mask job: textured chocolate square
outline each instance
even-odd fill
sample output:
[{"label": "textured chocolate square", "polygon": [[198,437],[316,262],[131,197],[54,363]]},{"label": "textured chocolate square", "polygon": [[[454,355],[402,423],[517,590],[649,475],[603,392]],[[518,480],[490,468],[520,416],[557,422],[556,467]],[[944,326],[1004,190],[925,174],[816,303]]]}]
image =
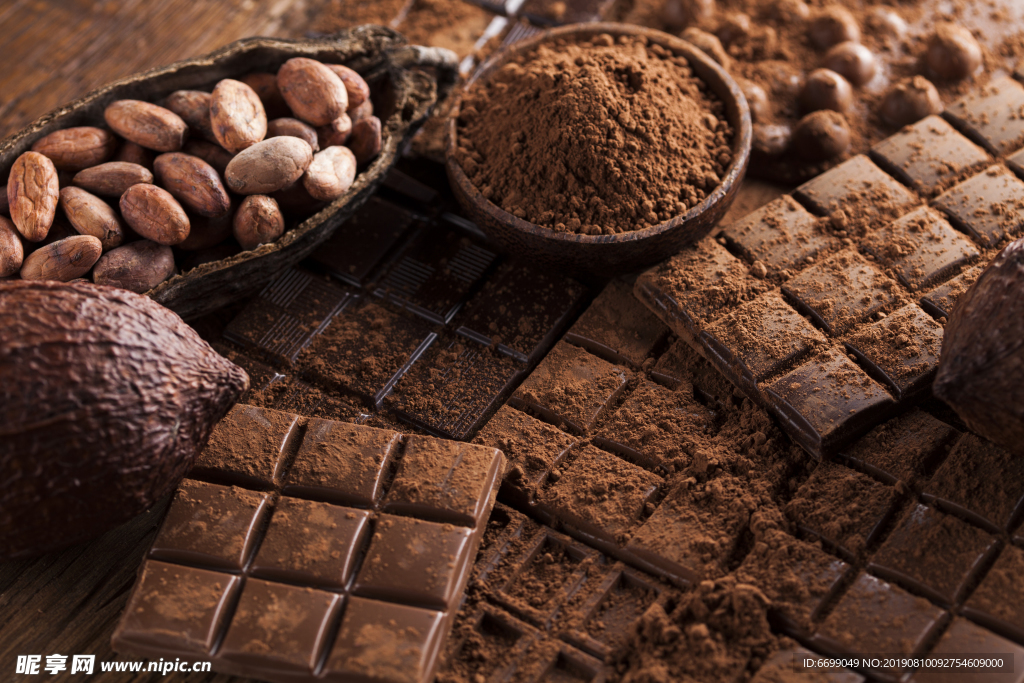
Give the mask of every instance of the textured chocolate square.
[{"label": "textured chocolate square", "polygon": [[845,449],[843,454],[849,461],[885,483],[894,484],[899,481],[916,490],[921,487],[921,478],[946,457],[953,444],[960,435],[959,431],[925,412],[915,409],[894,418],[880,425]]},{"label": "textured chocolate square", "polygon": [[576,432],[583,432],[589,429],[623,390],[627,381],[626,369],[607,362],[565,342],[559,342],[515,392],[510,400],[511,405],[518,408],[534,410],[544,418],[554,423],[563,423]]},{"label": "textured chocolate square", "polygon": [[395,478],[385,502],[385,511],[399,514],[414,515],[441,522],[476,527],[482,512],[491,505],[486,493],[502,475],[503,459],[501,452],[496,449],[472,444],[466,444],[420,436],[412,436],[407,439],[405,451]]},{"label": "textured chocolate square", "polygon": [[239,571],[243,568],[257,541],[257,533],[266,511],[269,494],[250,491],[236,487],[227,487],[186,479],[180,485],[150,552],[150,556],[162,560],[186,564],[197,564],[220,569]]},{"label": "textured chocolate square", "polygon": [[871,153],[872,158],[883,168],[902,182],[923,194],[932,195],[945,188],[967,172],[991,162],[990,156],[981,148],[953,129],[951,125],[938,116],[928,116],[913,124],[905,127],[890,137],[875,145]]},{"label": "textured chocolate square", "polygon": [[1004,77],[990,82],[948,107],[944,115],[974,140],[996,154],[1002,155],[1014,152],[1024,145],[1024,117],[1020,116],[1024,104],[1024,87],[1012,79]]},{"label": "textured chocolate square", "polygon": [[648,309],[640,305],[633,294],[633,285],[619,278],[609,284],[580,317],[565,336],[565,341],[580,346],[594,354],[621,365],[638,368],[652,351],[655,346],[669,331],[664,324]]},{"label": "textured chocolate square", "polygon": [[969,269],[942,285],[935,288],[923,296],[920,301],[922,308],[935,317],[944,317],[948,319],[960,298],[967,291],[984,269],[983,266],[979,265]]},{"label": "textured chocolate square", "polygon": [[1003,550],[978,587],[964,605],[963,614],[982,625],[1018,643],[1024,643],[1024,550],[1008,544]]},{"label": "textured chocolate square", "polygon": [[808,451],[819,456],[830,451],[876,424],[892,409],[893,401],[887,392],[869,377],[844,354],[830,350],[791,371],[767,387],[767,394],[790,435]]},{"label": "textured chocolate square", "polygon": [[944,514],[932,508],[917,504],[909,508],[874,556],[868,568],[872,573],[927,597],[938,604],[950,607],[958,602],[966,589],[969,580],[978,570],[983,560],[996,543],[996,539],[977,528],[949,515]]},{"label": "textured chocolate square", "polygon": [[879,537],[898,499],[898,493],[894,487],[882,484],[862,474],[836,463],[822,461],[784,509],[787,516],[802,529],[843,550],[851,557],[858,557]]},{"label": "textured chocolate square", "polygon": [[929,390],[938,367],[944,329],[915,304],[908,304],[876,323],[863,327],[846,341],[846,348],[857,357],[875,379],[886,386],[901,400],[906,400]]},{"label": "textured chocolate square", "polygon": [[313,418],[309,420],[303,441],[287,476],[284,488],[284,493],[322,499],[338,504],[371,507],[375,505],[383,491],[384,480],[397,448],[400,435],[395,432],[358,425]]},{"label": "textured chocolate square", "polygon": [[1000,447],[973,434],[965,433],[953,448],[949,456],[938,469],[924,489],[925,499],[934,500],[938,506],[962,516],[981,526],[994,532],[1004,531],[1024,498],[1024,459],[1015,456]]},{"label": "textured chocolate square", "polygon": [[875,258],[878,264],[891,270],[902,284],[912,290],[921,290],[946,278],[980,256],[972,242],[955,230],[940,214],[930,207],[920,207],[892,223],[875,231],[865,240],[863,248]]},{"label": "textured chocolate square", "polygon": [[205,448],[196,461],[191,471],[191,475],[217,479],[227,483],[251,487],[268,488],[278,484],[282,473],[285,447],[296,433],[297,415],[249,405],[237,404],[213,430]]},{"label": "textured chocolate square", "polygon": [[1003,669],[956,669],[942,668],[920,669],[910,678],[910,683],[1021,683],[1024,679],[1024,647],[1003,638],[963,618],[956,617],[928,656],[938,658],[988,658],[997,653],[1005,654]]},{"label": "textured chocolate square", "polygon": [[769,272],[798,269],[823,252],[831,251],[838,247],[840,241],[824,227],[824,221],[809,212],[789,195],[784,195],[728,226],[723,234],[731,247],[738,251],[751,263],[759,261],[768,268]]},{"label": "textured chocolate square", "polygon": [[798,187],[794,193],[795,197],[820,215],[830,215],[835,219],[841,212],[844,216],[837,224],[858,232],[869,229],[884,220],[897,217],[919,200],[914,194],[880,169],[864,155],[858,155]]},{"label": "textured chocolate square", "polygon": [[888,304],[900,291],[898,285],[869,262],[854,249],[848,249],[833,255],[806,269],[783,286],[784,293],[794,300],[795,304],[831,335],[840,335]]},{"label": "textured chocolate square", "polygon": [[611,572],[601,584],[590,599],[579,610],[584,616],[581,632],[570,633],[570,639],[583,650],[602,660],[615,649],[627,643],[631,628],[644,613],[660,597],[661,589],[643,578],[639,573],[619,567]]},{"label": "textured chocolate square", "polygon": [[516,664],[535,641],[537,630],[503,610],[484,602],[475,614],[467,619],[467,626],[460,641],[453,648],[438,679],[438,683],[453,683],[478,680],[490,681],[505,680],[510,676]]},{"label": "textured chocolate square", "polygon": [[341,589],[346,587],[368,535],[370,512],[284,496],[278,501],[263,541],[251,567],[252,575],[271,580]]},{"label": "textured chocolate square", "polygon": [[999,244],[1003,239],[1017,236],[1024,225],[1024,183],[1002,166],[995,165],[955,186],[935,199],[934,204],[948,215],[953,225],[983,245],[992,246]]}]

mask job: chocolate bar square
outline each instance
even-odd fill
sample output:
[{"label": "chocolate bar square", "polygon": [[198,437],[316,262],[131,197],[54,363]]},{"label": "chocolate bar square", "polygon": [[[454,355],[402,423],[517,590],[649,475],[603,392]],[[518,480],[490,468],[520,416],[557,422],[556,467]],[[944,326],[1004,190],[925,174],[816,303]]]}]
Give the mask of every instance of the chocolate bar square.
[{"label": "chocolate bar square", "polygon": [[771,272],[798,269],[822,253],[836,249],[840,241],[824,227],[824,221],[810,213],[789,195],[784,195],[728,226],[723,233],[730,246],[741,253],[751,264],[760,260]]},{"label": "chocolate bar square", "polygon": [[910,678],[910,683],[1004,683],[1020,683],[1024,678],[1024,647],[999,636],[963,618],[955,617],[947,630],[928,656],[941,660],[951,658],[982,659],[994,653],[1003,653],[1003,667],[982,669],[958,669],[938,668],[920,669]]},{"label": "chocolate bar square", "polygon": [[257,542],[257,533],[267,509],[268,494],[185,479],[179,487],[165,519],[150,551],[150,556],[162,560],[185,564],[197,564],[218,569],[238,571],[243,568]]},{"label": "chocolate bar square", "polygon": [[809,452],[818,456],[831,451],[840,444],[855,438],[881,420],[893,408],[893,400],[886,391],[869,377],[844,354],[829,350],[791,371],[767,387],[765,392],[790,435]]},{"label": "chocolate bar square", "polygon": [[912,290],[922,289],[944,279],[978,257],[980,253],[969,240],[956,230],[937,212],[929,207],[920,207],[868,236],[863,245],[864,250],[874,257],[878,263],[890,269],[904,286]]},{"label": "chocolate bar square", "polygon": [[946,108],[944,115],[979,144],[983,145],[994,154],[1003,155],[1014,152],[1024,145],[1024,117],[1020,116],[1024,104],[1024,87],[1012,79],[1004,77],[992,81]]},{"label": "chocolate bar square", "polygon": [[468,617],[462,640],[453,647],[442,672],[437,679],[438,683],[450,683],[479,680],[489,681],[506,680],[512,673],[516,664],[535,641],[538,635],[537,630],[503,610],[485,602],[479,606],[477,613]]},{"label": "chocolate bar square", "polygon": [[848,249],[837,253],[806,269],[783,286],[783,292],[792,299],[797,307],[808,315],[830,335],[840,335],[861,321],[881,310],[900,292],[898,285],[870,263],[854,249]]},{"label": "chocolate bar square", "polygon": [[[845,552],[848,557],[857,558],[880,536],[899,498],[897,490],[837,463],[821,462],[784,509],[787,516],[802,529]],[[836,514],[837,509],[843,511],[841,515]]]},{"label": "chocolate bar square", "polygon": [[384,480],[397,449],[400,435],[395,432],[358,425],[314,418],[309,420],[302,444],[288,473],[283,490],[286,494],[306,496],[344,505],[363,507],[372,507],[377,503],[383,491]]},{"label": "chocolate bar square", "polygon": [[1019,176],[1024,176],[1024,149],[1021,150],[1006,158],[1007,165]]},{"label": "chocolate bar square", "polygon": [[654,347],[669,332],[664,324],[645,307],[639,305],[633,293],[633,285],[619,278],[611,282],[580,317],[565,336],[565,340],[611,362],[634,368],[638,368],[652,351]]},{"label": "chocolate bar square", "polygon": [[991,163],[991,158],[984,150],[956,131],[943,119],[937,116],[928,116],[913,124],[905,127],[873,148],[871,154],[873,160],[899,180],[922,194],[932,195],[944,189],[971,169]]},{"label": "chocolate bar square", "polygon": [[1015,456],[1002,448],[971,433],[965,432],[924,489],[925,499],[982,527],[996,533],[1006,530],[1015,512],[1024,500],[1024,459]]},{"label": "chocolate bar square", "polygon": [[251,567],[251,575],[271,580],[319,586],[331,589],[342,589],[346,587],[368,534],[370,512],[284,496],[278,501],[265,536]]},{"label": "chocolate bar square", "polygon": [[702,333],[701,340],[709,351],[709,359],[731,381],[750,395],[756,397],[758,383],[783,370],[816,347],[825,343],[825,336],[774,293],[769,293],[737,308],[714,323]]},{"label": "chocolate bar square", "polygon": [[946,283],[935,288],[923,296],[920,301],[922,308],[933,316],[939,318],[949,318],[961,296],[968,290],[984,269],[980,264],[965,271]]},{"label": "chocolate bar square", "polygon": [[625,568],[621,564],[605,578],[589,600],[577,611],[584,615],[580,630],[568,634],[571,641],[583,650],[602,660],[615,649],[626,644],[632,626],[661,595],[662,590],[636,572]]},{"label": "chocolate bar square", "polygon": [[625,369],[607,362],[565,342],[559,342],[515,392],[509,402],[513,407],[535,411],[543,418],[553,423],[567,425],[569,429],[579,433],[586,432],[617,398],[627,383],[627,374]]},{"label": "chocolate bar square", "polygon": [[850,229],[857,233],[870,229],[888,219],[894,219],[919,201],[915,194],[877,167],[867,156],[857,155],[798,187],[794,193],[794,197],[809,207],[817,214],[832,216],[834,224],[845,230]]},{"label": "chocolate bar square", "polygon": [[889,581],[899,584],[948,608],[959,602],[971,577],[977,572],[987,554],[994,548],[996,540],[976,527],[929,507],[918,504],[910,507],[867,566],[872,573]]},{"label": "chocolate bar square", "polygon": [[978,587],[964,605],[963,614],[979,624],[1019,643],[1024,643],[1024,550],[1011,545],[1007,545]]},{"label": "chocolate bar square", "polygon": [[1024,226],[1024,183],[1002,166],[995,165],[955,186],[935,199],[934,204],[948,215],[953,225],[983,245],[994,246],[1004,239],[1017,236]]},{"label": "chocolate bar square", "polygon": [[915,304],[908,304],[876,323],[867,326],[848,338],[845,344],[848,350],[857,357],[875,379],[889,388],[900,401],[907,400],[928,391],[938,367],[944,329]]},{"label": "chocolate bar square", "polygon": [[476,527],[481,515],[491,504],[486,493],[503,474],[503,458],[501,452],[493,448],[413,435],[407,440],[404,454],[394,481],[385,502],[384,510],[391,513],[418,516],[440,522]]},{"label": "chocolate bar square", "polygon": [[278,484],[283,471],[286,446],[297,434],[297,415],[249,405],[237,404],[213,430],[206,446],[196,461],[191,472],[192,476],[208,478],[236,485],[260,488],[270,488]]}]

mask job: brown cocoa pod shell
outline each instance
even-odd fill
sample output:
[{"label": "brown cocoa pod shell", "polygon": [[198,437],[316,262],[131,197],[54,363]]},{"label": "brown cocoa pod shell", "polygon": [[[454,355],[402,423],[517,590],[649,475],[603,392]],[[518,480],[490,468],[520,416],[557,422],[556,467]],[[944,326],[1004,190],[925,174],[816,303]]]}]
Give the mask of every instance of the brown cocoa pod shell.
[{"label": "brown cocoa pod shell", "polygon": [[151,171],[154,157],[153,152],[131,141],[126,141],[122,145],[112,160],[137,164]]},{"label": "brown cocoa pod shell", "polygon": [[332,64],[325,65],[336,74],[342,81],[345,86],[348,97],[348,108],[351,109],[359,106],[370,98],[370,87],[360,74],[352,69],[343,65]]},{"label": "brown cocoa pod shell", "polygon": [[148,168],[135,163],[120,161],[110,161],[78,172],[72,179],[72,184],[97,195],[112,197],[120,197],[130,186],[141,183],[153,184],[154,175]]},{"label": "brown cocoa pod shell", "polygon": [[267,138],[285,136],[297,137],[304,140],[310,145],[314,152],[319,151],[320,147],[318,140],[318,135],[317,130],[305,123],[297,119],[289,117],[284,117],[268,121]]},{"label": "brown cocoa pod shell", "polygon": [[169,192],[157,186],[149,184],[138,184],[129,188],[120,199],[120,205],[122,216],[131,228],[143,238],[165,245],[175,245],[184,241],[190,232],[190,222],[183,208]]},{"label": "brown cocoa pod shell", "polygon": [[218,217],[209,217],[194,215],[189,215],[190,225],[190,231],[188,237],[176,246],[179,250],[188,251],[197,251],[204,250],[217,245],[230,238],[232,234],[232,224],[234,213],[230,211]]},{"label": "brown cocoa pod shell", "polygon": [[289,135],[267,139],[244,150],[235,156],[229,164],[225,172],[225,180],[228,188],[240,194],[267,194],[286,187],[298,180],[311,163],[313,154],[311,146],[303,140]]},{"label": "brown cocoa pod shell", "polygon": [[159,155],[154,162],[155,175],[160,184],[187,208],[203,216],[221,216],[230,211],[231,201],[217,171],[201,158],[178,152]]},{"label": "brown cocoa pod shell", "polygon": [[353,121],[346,113],[326,126],[323,126],[316,129],[320,149],[325,149],[332,146],[340,145],[344,145],[349,141],[353,126]]},{"label": "brown cocoa pod shell", "polygon": [[49,158],[58,170],[74,172],[103,163],[111,158],[117,150],[118,143],[113,134],[102,128],[84,126],[58,130],[36,141],[31,149]]},{"label": "brown cocoa pod shell", "polygon": [[303,178],[303,183],[306,189],[313,198],[323,201],[332,201],[343,195],[353,184],[356,176],[357,162],[355,155],[349,148],[341,146],[331,146],[317,153]]},{"label": "brown cocoa pod shell", "polygon": [[211,97],[210,93],[196,90],[179,90],[170,94],[163,102],[163,106],[181,117],[188,127],[192,134],[198,134],[210,142],[217,142],[211,125],[210,104]]},{"label": "brown cocoa pod shell", "polygon": [[188,134],[188,126],[180,116],[165,108],[148,102],[127,99],[113,102],[104,110],[104,118],[108,126],[124,138],[147,149],[163,152],[177,151],[181,148]]},{"label": "brown cocoa pod shell", "polygon": [[200,140],[189,140],[183,147],[181,151],[186,154],[200,158],[214,168],[222,176],[227,166],[234,155],[216,144]]},{"label": "brown cocoa pod shell", "polygon": [[116,287],[138,293],[144,293],[170,278],[176,272],[173,251],[171,247],[146,240],[138,240],[109,251],[102,256],[93,268],[93,280],[96,284]]},{"label": "brown cocoa pod shell", "polygon": [[19,156],[12,166],[7,187],[7,194],[11,218],[24,238],[32,242],[42,241],[46,236],[54,219],[59,195],[59,183],[56,169],[49,158],[37,152],[30,151]]},{"label": "brown cocoa pod shell", "polygon": [[375,158],[380,153],[382,146],[382,125],[380,119],[375,116],[371,116],[353,124],[352,132],[348,141],[348,147],[353,151],[359,164],[363,165]]},{"label": "brown cocoa pod shell", "polygon": [[16,227],[12,221],[0,215],[0,278],[6,278],[18,273],[24,260],[24,248],[19,234]]},{"label": "brown cocoa pod shell", "polygon": [[213,132],[217,142],[230,153],[237,153],[263,140],[267,132],[267,117],[261,101],[256,92],[243,82],[232,79],[223,79],[215,87],[210,99],[210,115]]},{"label": "brown cocoa pod shell", "polygon": [[933,387],[933,394],[951,406],[970,429],[1012,452],[1024,456],[1024,297],[1024,237],[1008,244],[960,298],[945,327],[938,371]]},{"label": "brown cocoa pod shell", "polygon": [[237,79],[253,89],[257,94],[263,104],[268,120],[271,119],[290,116],[291,112],[278,87],[276,74],[266,72],[253,72]]},{"label": "brown cocoa pod shell", "polygon": [[319,61],[303,57],[297,57],[287,60],[277,73],[277,83],[283,98],[296,117],[314,126],[323,126],[340,117],[348,108],[348,96],[345,85],[335,72]]},{"label": "brown cocoa pod shell", "polygon": [[13,281],[0,283],[0,349],[0,374],[5,380],[0,385],[0,471],[16,475],[0,477],[0,561],[31,557],[89,540],[137,515],[174,490],[205,443],[214,424],[223,417],[249,385],[245,372],[219,355],[174,313],[145,297],[126,291],[85,282],[70,284]]},{"label": "brown cocoa pod shell", "polygon": [[274,242],[284,233],[285,227],[284,217],[277,202],[270,197],[263,195],[251,195],[244,199],[235,215],[233,223],[233,234],[243,250],[252,250],[262,244]]},{"label": "brown cocoa pod shell", "polygon": [[353,123],[360,120],[373,116],[374,110],[372,100],[368,99],[358,106],[356,107],[350,107],[350,109],[346,112]]},{"label": "brown cocoa pod shell", "polygon": [[99,239],[90,235],[74,235],[36,249],[24,259],[20,272],[22,280],[53,280],[65,282],[84,276],[102,256],[102,245]]},{"label": "brown cocoa pod shell", "polygon": [[100,198],[78,187],[66,187],[60,191],[60,205],[69,221],[79,234],[94,236],[100,240],[103,251],[108,251],[121,245],[125,238],[125,227],[120,216],[113,208]]}]

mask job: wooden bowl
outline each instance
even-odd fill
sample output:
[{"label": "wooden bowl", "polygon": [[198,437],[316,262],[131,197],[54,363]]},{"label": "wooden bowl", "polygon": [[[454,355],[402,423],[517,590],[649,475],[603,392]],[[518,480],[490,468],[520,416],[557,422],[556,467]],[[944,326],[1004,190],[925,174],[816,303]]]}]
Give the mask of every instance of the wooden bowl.
[{"label": "wooden bowl", "polygon": [[[572,25],[549,30],[499,52],[483,65],[456,98],[447,126],[446,170],[456,197],[470,218],[511,252],[586,279],[602,279],[642,269],[661,261],[708,234],[731,205],[748,165],[752,135],[749,108],[737,84],[716,62],[690,43],[662,32],[624,24],[596,23]],[[670,220],[642,230],[612,235],[587,235],[559,232],[528,222],[507,212],[484,197],[468,178],[456,159],[458,118],[464,91],[478,81],[483,81],[509,61],[541,44],[564,38],[585,39],[599,34],[641,36],[687,58],[693,70],[724,103],[728,120],[734,131],[733,158],[719,186],[697,206]]]},{"label": "wooden bowl", "polygon": [[[439,85],[445,91],[457,78],[457,59],[451,51],[407,45],[402,35],[384,27],[364,26],[326,38],[298,40],[250,38],[234,42],[208,55],[175,63],[116,81],[38,119],[20,131],[0,141],[0,174],[6,178],[15,159],[38,139],[56,130],[81,125],[104,125],[103,111],[110,102],[125,98],[156,101],[178,89],[209,89],[219,80],[256,71],[274,71],[288,59],[299,56],[346,64],[362,74],[369,84],[376,115],[382,120],[383,145],[379,156],[361,171],[348,192],[303,221],[289,220],[286,233],[275,242],[220,260],[207,263],[175,276],[145,294],[187,319],[195,318],[255,292],[279,272],[305,258],[372,195],[400,153],[400,149],[426,117],[438,96]],[[437,80],[421,68],[433,66]]]}]

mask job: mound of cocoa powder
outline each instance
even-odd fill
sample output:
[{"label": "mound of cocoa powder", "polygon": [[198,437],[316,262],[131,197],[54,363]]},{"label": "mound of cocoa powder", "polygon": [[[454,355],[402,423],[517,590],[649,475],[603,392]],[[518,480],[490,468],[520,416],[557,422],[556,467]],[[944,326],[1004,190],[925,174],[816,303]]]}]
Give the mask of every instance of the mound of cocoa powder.
[{"label": "mound of cocoa powder", "polygon": [[460,112],[458,160],[470,179],[488,199],[518,217],[556,231],[595,235],[628,232],[655,226],[699,204],[719,183],[732,158],[731,143],[734,133],[724,117],[724,105],[693,72],[687,60],[641,37],[623,36],[617,39],[603,33],[590,40],[551,42],[520,56],[468,90]]}]

